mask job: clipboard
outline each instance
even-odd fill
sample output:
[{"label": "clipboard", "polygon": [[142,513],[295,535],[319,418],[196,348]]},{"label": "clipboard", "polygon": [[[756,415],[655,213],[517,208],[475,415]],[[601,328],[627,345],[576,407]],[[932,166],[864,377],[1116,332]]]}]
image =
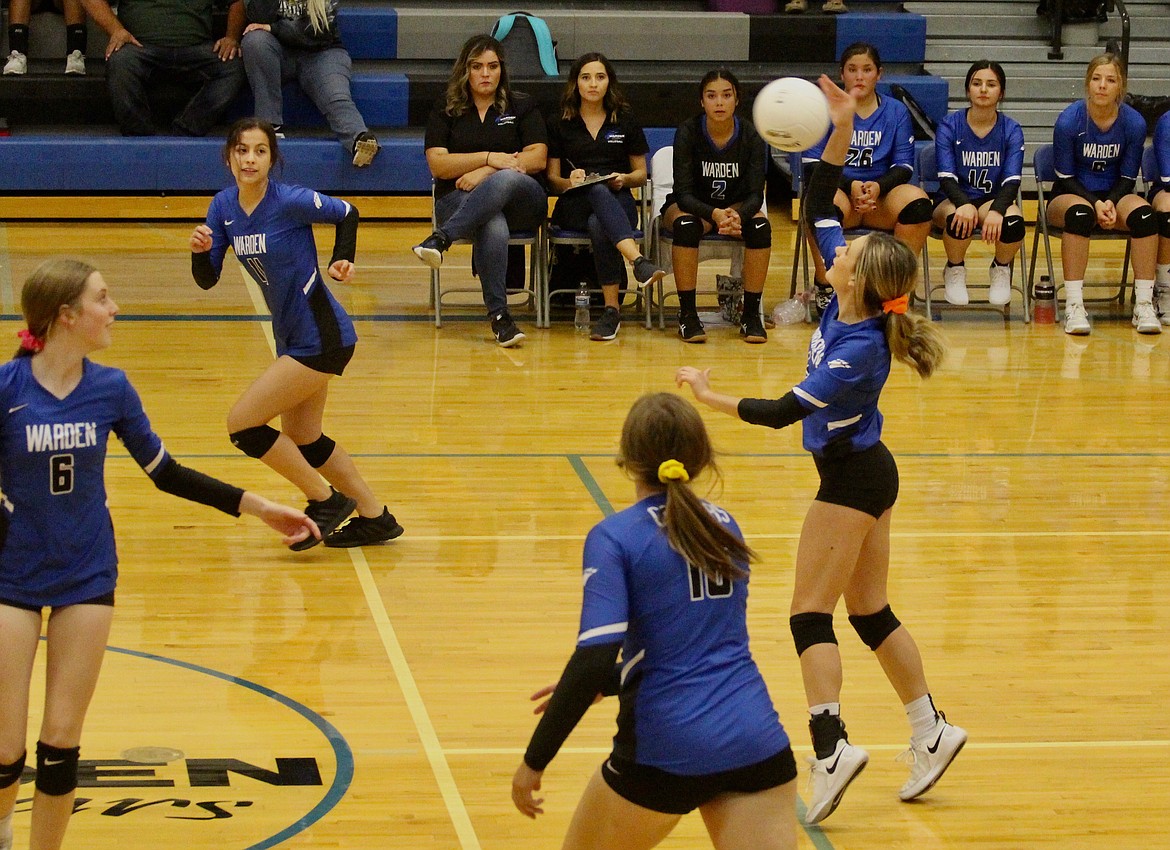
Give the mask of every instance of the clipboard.
[{"label": "clipboard", "polygon": [[606,174],[592,174],[588,175],[583,182],[572,186],[565,190],[566,192],[585,187],[599,183],[606,182],[617,176],[617,172],[613,172]]}]

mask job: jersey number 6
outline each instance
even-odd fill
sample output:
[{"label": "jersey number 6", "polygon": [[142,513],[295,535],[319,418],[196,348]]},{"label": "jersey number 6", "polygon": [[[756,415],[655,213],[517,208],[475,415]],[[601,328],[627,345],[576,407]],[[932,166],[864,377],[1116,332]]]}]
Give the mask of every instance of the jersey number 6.
[{"label": "jersey number 6", "polygon": [[73,489],[74,479],[74,456],[70,454],[51,455],[49,459],[50,467],[50,494],[55,495],[61,495],[71,493]]}]

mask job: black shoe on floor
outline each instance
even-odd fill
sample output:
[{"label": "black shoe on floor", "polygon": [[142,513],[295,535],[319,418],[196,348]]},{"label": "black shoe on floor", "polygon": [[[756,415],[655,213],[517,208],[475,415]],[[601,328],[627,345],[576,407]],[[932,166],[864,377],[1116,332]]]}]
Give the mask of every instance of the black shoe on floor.
[{"label": "black shoe on floor", "polygon": [[640,256],[633,264],[633,270],[634,276],[637,282],[644,286],[658,281],[665,277],[665,272],[644,256]]},{"label": "black shoe on floor", "polygon": [[680,312],[678,333],[682,341],[689,343],[701,343],[707,340],[705,329],[697,313],[692,313]]},{"label": "black shoe on floor", "polygon": [[332,488],[331,495],[325,500],[310,500],[304,512],[316,523],[321,534],[321,539],[311,536],[288,546],[293,551],[302,551],[316,546],[339,526],[356,509],[357,501]]},{"label": "black shoe on floor", "polygon": [[371,518],[356,516],[352,518],[341,527],[325,538],[325,545],[330,548],[348,548],[378,544],[392,540],[402,535],[404,530],[385,506],[383,512],[379,517]]},{"label": "black shoe on floor", "polygon": [[613,307],[606,307],[600,317],[592,326],[589,339],[596,341],[606,341],[616,339],[620,325],[620,309]]},{"label": "black shoe on floor", "polygon": [[443,254],[450,246],[450,241],[441,231],[435,231],[421,243],[412,248],[413,253],[425,264],[432,268],[436,269],[440,267],[443,261]]},{"label": "black shoe on floor", "polygon": [[517,345],[525,339],[525,335],[517,326],[509,313],[505,311],[492,318],[491,323],[492,331],[499,345],[506,348]]},{"label": "black shoe on floor", "polygon": [[765,343],[767,340],[767,333],[761,318],[758,314],[744,314],[743,320],[740,326],[740,334],[744,341],[752,344]]}]

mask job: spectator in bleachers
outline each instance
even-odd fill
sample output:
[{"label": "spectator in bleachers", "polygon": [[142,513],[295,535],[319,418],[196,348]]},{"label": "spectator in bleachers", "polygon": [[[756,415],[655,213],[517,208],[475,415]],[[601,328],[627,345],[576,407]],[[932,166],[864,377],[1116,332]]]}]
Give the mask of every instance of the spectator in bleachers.
[{"label": "spectator in bleachers", "polygon": [[[559,227],[590,233],[595,267],[603,292],[605,309],[589,334],[593,340],[614,340],[620,327],[619,287],[624,281],[622,258],[632,265],[635,279],[642,285],[661,279],[664,273],[642,254],[633,232],[638,223],[637,204],[630,189],[646,185],[648,144],[641,126],[629,118],[627,102],[612,64],[603,54],[594,52],[581,55],[571,67],[561,100],[559,118],[549,122],[549,153],[546,176],[553,192],[559,195],[550,221]],[[613,175],[611,179],[576,189],[592,175]]]},{"label": "spectator in bleachers", "polygon": [[[919,254],[929,234],[933,208],[924,191],[912,183],[915,150],[911,117],[906,107],[894,98],[879,95],[876,88],[882,74],[882,63],[876,47],[864,42],[857,42],[844,49],[840,64],[843,87],[858,101],[851,146],[845,164],[842,181],[834,202],[842,214],[842,226],[847,229],[862,227],[890,231]],[[832,293],[824,281],[823,259],[814,251],[818,306],[823,309]],[[824,146],[824,140],[803,154],[804,164],[817,161]]]},{"label": "spectator in bleachers", "polygon": [[337,0],[245,0],[247,22],[241,47],[247,76],[255,100],[255,116],[271,123],[282,136],[283,114],[282,83],[295,79],[326,120],[335,134],[352,155],[353,164],[358,167],[369,166],[380,149],[377,139],[369,131],[353,100],[351,92],[351,58],[341,42],[336,22]]},{"label": "spectator in bleachers", "polygon": [[157,134],[149,96],[163,76],[199,87],[169,126],[170,135],[203,136],[215,125],[236,96],[245,79],[239,47],[244,25],[243,0],[234,0],[228,8],[227,31],[221,39],[213,40],[213,0],[118,0],[117,15],[106,0],[80,0],[93,20],[110,36],[105,52],[107,83],[114,113],[122,133],[129,136],[149,136]]},{"label": "spectator in bleachers", "polygon": [[531,97],[510,90],[502,45],[489,35],[476,35],[464,44],[449,79],[445,96],[436,103],[428,120],[424,144],[428,165],[434,178],[436,231],[412,250],[421,261],[434,269],[441,265],[444,253],[455,239],[473,242],[473,258],[495,339],[503,347],[515,346],[525,338],[508,311],[506,279],[510,232],[539,229],[547,214],[547,193],[538,177],[546,168],[548,148],[545,122]]},{"label": "spectator in bleachers", "polygon": [[1057,179],[1045,214],[1049,223],[1062,229],[1061,256],[1065,293],[1065,333],[1086,336],[1091,329],[1083,301],[1083,284],[1088,261],[1090,236],[1095,229],[1129,233],[1135,300],[1132,322],[1139,334],[1159,334],[1162,328],[1153,304],[1158,244],[1158,219],[1151,205],[1134,192],[1145,142],[1146,123],[1137,111],[1123,102],[1126,86],[1126,72],[1119,58],[1106,52],[1090,61],[1085,76],[1085,98],[1073,103],[1060,114],[1053,130],[1053,163]]},{"label": "spectator in bleachers", "polygon": [[983,59],[969,66],[964,85],[970,107],[952,113],[937,127],[936,150],[940,191],[935,203],[934,224],[943,230],[943,240],[948,261],[944,271],[945,297],[949,303],[960,305],[969,303],[966,281],[965,256],[976,230],[980,228],[982,240],[995,248],[995,256],[989,269],[989,303],[1005,306],[1011,299],[1011,265],[1025,237],[1025,225],[1017,200],[1024,159],[1024,135],[1020,124],[998,110],[1006,91],[1005,75],[1001,64]]},{"label": "spectator in bleachers", "polygon": [[66,30],[66,47],[65,74],[86,75],[85,59],[87,36],[85,14],[80,0],[10,0],[8,18],[8,34],[10,51],[3,70],[4,75],[26,75],[29,49],[29,24],[33,12],[55,12],[64,14]]},{"label": "spectator in bleachers", "polygon": [[672,264],[679,301],[679,338],[688,343],[704,343],[707,334],[696,310],[696,295],[700,242],[707,233],[744,241],[743,282],[744,296],[740,335],[748,343],[766,343],[767,335],[761,316],[762,292],[769,266],[771,247],[771,225],[763,211],[766,146],[750,121],[741,120],[735,113],[741,101],[739,79],[725,67],[707,72],[699,86],[702,112],[684,122],[676,132],[673,151],[673,191],[667,196],[662,213],[663,224],[672,233]]},{"label": "spectator in bleachers", "polygon": [[1156,168],[1156,182],[1151,191],[1151,200],[1158,217],[1160,235],[1156,271],[1155,305],[1162,325],[1170,325],[1170,112],[1166,112],[1156,123],[1153,140]]}]

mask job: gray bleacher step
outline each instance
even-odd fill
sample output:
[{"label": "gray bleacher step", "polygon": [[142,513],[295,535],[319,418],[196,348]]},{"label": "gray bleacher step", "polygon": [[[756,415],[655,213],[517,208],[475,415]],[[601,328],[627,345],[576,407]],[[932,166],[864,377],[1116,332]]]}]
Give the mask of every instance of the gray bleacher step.
[{"label": "gray bleacher step", "polygon": [[943,15],[932,13],[929,18],[928,31],[928,38],[932,39],[945,37],[965,37],[969,40],[972,33],[978,33],[981,38],[993,38],[1000,37],[1044,39],[1051,30],[1046,20],[1035,17],[986,15],[981,7],[980,14],[967,13],[952,15]]},{"label": "gray bleacher step", "polygon": [[[1047,55],[1050,49],[1047,43],[1041,42],[1003,39],[992,43],[973,43],[970,39],[948,41],[930,39],[927,44],[925,55],[925,63],[952,61],[965,61],[969,63],[975,58],[984,58],[1004,64],[1027,63],[1040,63],[1049,61]],[[1064,45],[1064,63],[1080,63],[1082,67],[1104,49],[1099,45]]]}]

